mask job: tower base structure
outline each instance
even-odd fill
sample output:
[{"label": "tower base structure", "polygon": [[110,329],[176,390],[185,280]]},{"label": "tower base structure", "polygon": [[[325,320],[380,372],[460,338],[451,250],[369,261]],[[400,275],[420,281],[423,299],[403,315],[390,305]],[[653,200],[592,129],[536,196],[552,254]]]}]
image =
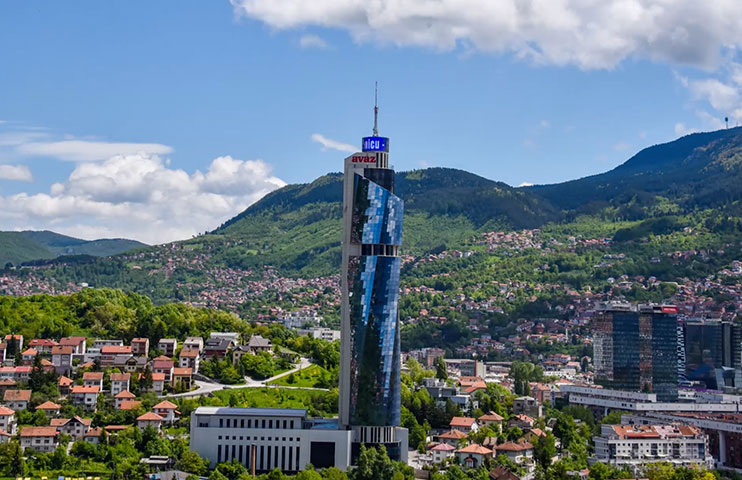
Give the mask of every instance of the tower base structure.
[{"label": "tower base structure", "polygon": [[408,458],[409,440],[409,433],[407,428],[394,426],[351,426],[351,462],[355,464],[360,453],[361,445],[368,447],[377,447],[384,446],[390,459],[407,463]]}]

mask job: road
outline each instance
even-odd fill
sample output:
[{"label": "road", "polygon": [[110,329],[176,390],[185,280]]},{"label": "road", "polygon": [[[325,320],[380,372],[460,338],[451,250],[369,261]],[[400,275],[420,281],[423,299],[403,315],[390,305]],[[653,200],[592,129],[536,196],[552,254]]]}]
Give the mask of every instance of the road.
[{"label": "road", "polygon": [[[248,387],[255,388],[266,387],[268,383],[276,379],[296,372],[304,368],[311,366],[312,364],[308,359],[302,357],[298,363],[290,370],[270,378],[263,380],[255,380],[249,377],[245,377],[246,384],[240,385],[227,385],[214,382],[210,382],[197,380],[193,381],[198,388],[193,391],[175,394],[162,395],[161,398],[194,398],[199,396],[208,395],[214,392],[226,389],[235,388],[241,388]],[[282,387],[281,388],[295,389],[300,387]],[[326,389],[317,388],[312,390],[322,390],[326,391]]]}]

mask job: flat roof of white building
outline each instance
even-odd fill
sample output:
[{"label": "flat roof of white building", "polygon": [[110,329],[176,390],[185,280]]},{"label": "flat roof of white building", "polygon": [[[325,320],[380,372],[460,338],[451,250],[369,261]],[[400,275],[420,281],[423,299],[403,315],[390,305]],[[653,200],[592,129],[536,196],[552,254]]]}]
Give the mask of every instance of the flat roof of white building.
[{"label": "flat roof of white building", "polygon": [[291,409],[269,408],[250,408],[228,407],[220,407],[200,406],[195,410],[195,414],[200,415],[231,415],[254,416],[270,416],[293,417],[306,417],[308,412],[304,409]]}]

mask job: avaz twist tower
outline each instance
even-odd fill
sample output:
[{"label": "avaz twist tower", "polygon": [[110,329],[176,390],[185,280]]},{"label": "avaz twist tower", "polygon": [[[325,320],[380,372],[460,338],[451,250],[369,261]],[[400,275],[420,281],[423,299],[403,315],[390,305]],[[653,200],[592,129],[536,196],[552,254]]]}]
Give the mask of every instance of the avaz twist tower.
[{"label": "avaz twist tower", "polygon": [[375,103],[373,136],[363,138],[363,150],[346,158],[344,165],[342,260],[341,285],[342,292],[341,351],[339,406],[339,426],[353,431],[353,458],[356,458],[361,444],[374,445],[385,445],[391,458],[407,461],[407,430],[400,427],[400,336],[398,310],[400,259],[402,236],[403,201],[394,194],[394,171],[388,165],[389,139],[378,135],[378,107]]}]

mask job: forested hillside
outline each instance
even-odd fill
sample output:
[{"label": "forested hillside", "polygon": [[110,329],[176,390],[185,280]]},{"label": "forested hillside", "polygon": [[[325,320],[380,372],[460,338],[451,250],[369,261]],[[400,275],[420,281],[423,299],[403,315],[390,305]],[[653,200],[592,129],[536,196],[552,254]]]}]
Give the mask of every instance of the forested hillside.
[{"label": "forested hillside", "polygon": [[148,246],[138,241],[123,239],[102,239],[89,241],[63,235],[48,231],[23,231],[21,232],[0,232],[0,266],[10,263],[18,265],[24,262],[47,259],[52,259],[64,255],[78,255],[107,256],[114,255],[138,248]]}]

